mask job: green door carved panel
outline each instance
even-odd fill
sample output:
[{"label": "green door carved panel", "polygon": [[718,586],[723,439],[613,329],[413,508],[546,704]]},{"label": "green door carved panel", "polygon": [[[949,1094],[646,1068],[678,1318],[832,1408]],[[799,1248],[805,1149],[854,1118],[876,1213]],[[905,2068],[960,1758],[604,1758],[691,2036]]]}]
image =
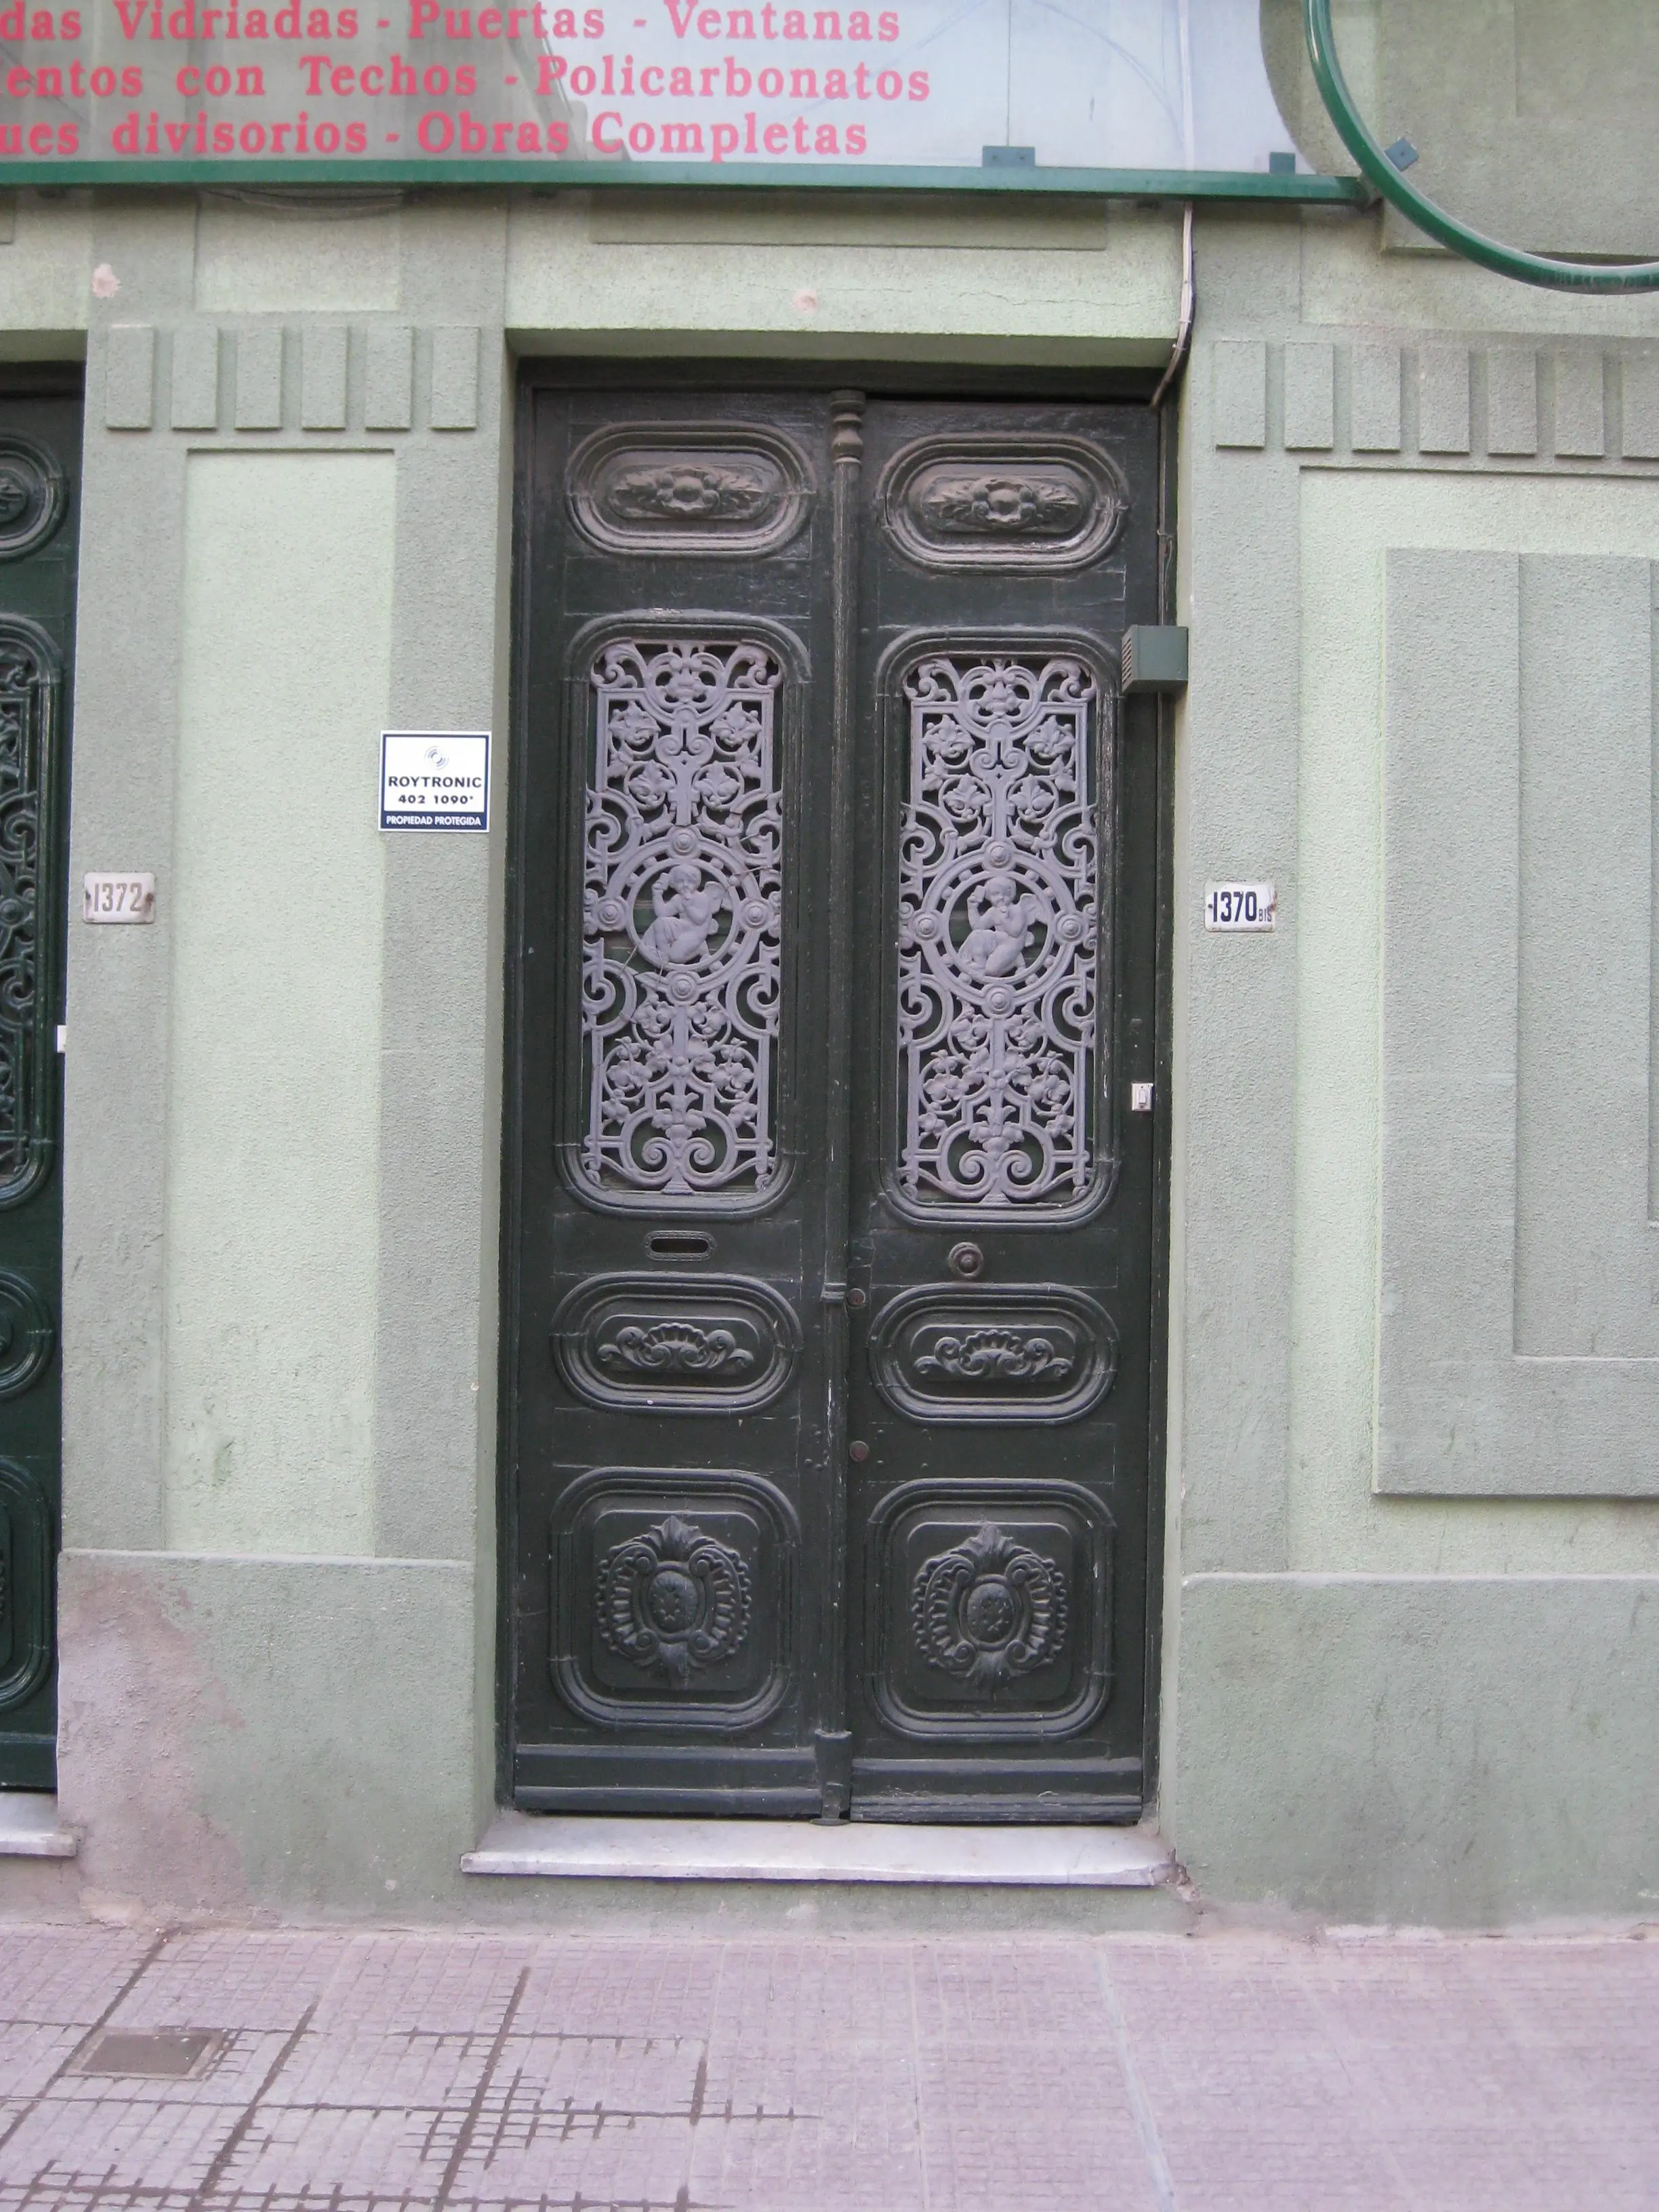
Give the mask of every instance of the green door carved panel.
[{"label": "green door carved panel", "polygon": [[54,1565],[58,1539],[61,1443],[58,1346],[61,1280],[61,1066],[56,1034],[63,1016],[63,946],[66,890],[69,686],[73,633],[81,423],[78,380],[19,376],[0,387],[0,1787],[47,1790],[55,1786]]}]

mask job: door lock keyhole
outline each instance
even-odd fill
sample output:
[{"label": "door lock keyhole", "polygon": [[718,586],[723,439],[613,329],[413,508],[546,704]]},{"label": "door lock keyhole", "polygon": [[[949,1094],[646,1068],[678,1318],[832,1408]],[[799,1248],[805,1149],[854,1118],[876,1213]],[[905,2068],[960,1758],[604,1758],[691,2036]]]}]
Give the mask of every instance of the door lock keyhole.
[{"label": "door lock keyhole", "polygon": [[959,1242],[951,1248],[947,1255],[947,1264],[953,1273],[962,1279],[971,1280],[979,1277],[984,1273],[986,1262],[981,1249],[971,1242]]}]

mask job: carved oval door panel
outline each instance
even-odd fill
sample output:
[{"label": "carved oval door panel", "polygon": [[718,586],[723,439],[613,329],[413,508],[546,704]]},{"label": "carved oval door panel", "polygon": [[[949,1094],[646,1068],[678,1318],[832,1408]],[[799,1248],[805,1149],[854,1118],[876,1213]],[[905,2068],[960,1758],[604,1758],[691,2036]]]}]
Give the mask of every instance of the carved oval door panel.
[{"label": "carved oval door panel", "polygon": [[787,1388],[799,1353],[799,1330],[793,1310],[768,1284],[726,1277],[636,1273],[596,1277],[571,1292],[554,1318],[554,1356],[568,1388],[578,1396],[605,1407],[729,1414],[764,1406]]},{"label": "carved oval door panel", "polygon": [[828,389],[713,393],[674,380],[617,397],[601,380],[536,370],[523,395],[521,734],[515,750],[515,975],[506,1471],[508,1788],[526,1808],[896,1819],[1131,1820],[1144,1796],[1152,1304],[1152,1130],[1119,1108],[1154,1068],[1159,799],[1155,715],[1130,728],[1115,682],[1124,622],[1156,620],[1157,423],[1144,408],[1103,402],[916,401]]},{"label": "carved oval door panel", "polygon": [[1110,1388],[1117,1364],[1118,1335],[1109,1315],[1091,1297],[1067,1287],[1050,1285],[1000,1287],[922,1286],[890,1297],[876,1316],[870,1336],[870,1372],[879,1393],[894,1410],[924,1423],[1055,1422],[1079,1418],[1093,1410]]},{"label": "carved oval door panel", "polygon": [[811,488],[803,454],[791,441],[753,424],[720,426],[692,422],[676,427],[644,422],[611,426],[588,437],[569,460],[568,501],[576,528],[601,550],[627,555],[714,555],[752,556],[784,545],[802,526]]},{"label": "carved oval door panel", "polygon": [[878,497],[883,523],[895,547],[919,566],[1030,569],[1047,574],[1080,568],[1103,558],[1120,536],[1129,507],[1128,489],[1116,461],[1097,443],[1061,434],[952,432],[921,438],[894,456],[881,479]]}]

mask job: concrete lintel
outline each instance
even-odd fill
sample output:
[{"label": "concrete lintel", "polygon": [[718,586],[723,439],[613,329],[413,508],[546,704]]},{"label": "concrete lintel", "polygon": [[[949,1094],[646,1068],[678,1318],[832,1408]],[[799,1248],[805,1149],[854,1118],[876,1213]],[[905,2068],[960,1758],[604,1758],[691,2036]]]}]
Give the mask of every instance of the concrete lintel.
[{"label": "concrete lintel", "polygon": [[915,1826],[895,1825],[541,1815],[506,1811],[493,1822],[477,1849],[460,1859],[464,1874],[496,1876],[1131,1888],[1163,1886],[1172,1874],[1172,1854],[1154,1829],[1098,1826]]},{"label": "concrete lintel", "polygon": [[506,340],[515,356],[526,358],[580,356],[626,360],[694,359],[915,363],[1043,368],[1164,368],[1175,335],[1095,336],[1045,332],[1006,336],[990,331],[957,334],[848,330],[715,330],[684,327],[560,326],[539,323],[509,326]]}]

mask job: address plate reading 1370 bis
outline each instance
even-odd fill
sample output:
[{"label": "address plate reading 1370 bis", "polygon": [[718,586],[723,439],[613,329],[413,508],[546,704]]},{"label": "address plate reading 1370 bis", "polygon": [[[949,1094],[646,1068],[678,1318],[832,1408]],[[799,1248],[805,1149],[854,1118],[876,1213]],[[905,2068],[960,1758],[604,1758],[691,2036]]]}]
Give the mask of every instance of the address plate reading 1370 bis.
[{"label": "address plate reading 1370 bis", "polygon": [[1276,888],[1272,882],[1207,884],[1205,889],[1204,922],[1206,931],[1224,933],[1273,932],[1276,923]]}]

